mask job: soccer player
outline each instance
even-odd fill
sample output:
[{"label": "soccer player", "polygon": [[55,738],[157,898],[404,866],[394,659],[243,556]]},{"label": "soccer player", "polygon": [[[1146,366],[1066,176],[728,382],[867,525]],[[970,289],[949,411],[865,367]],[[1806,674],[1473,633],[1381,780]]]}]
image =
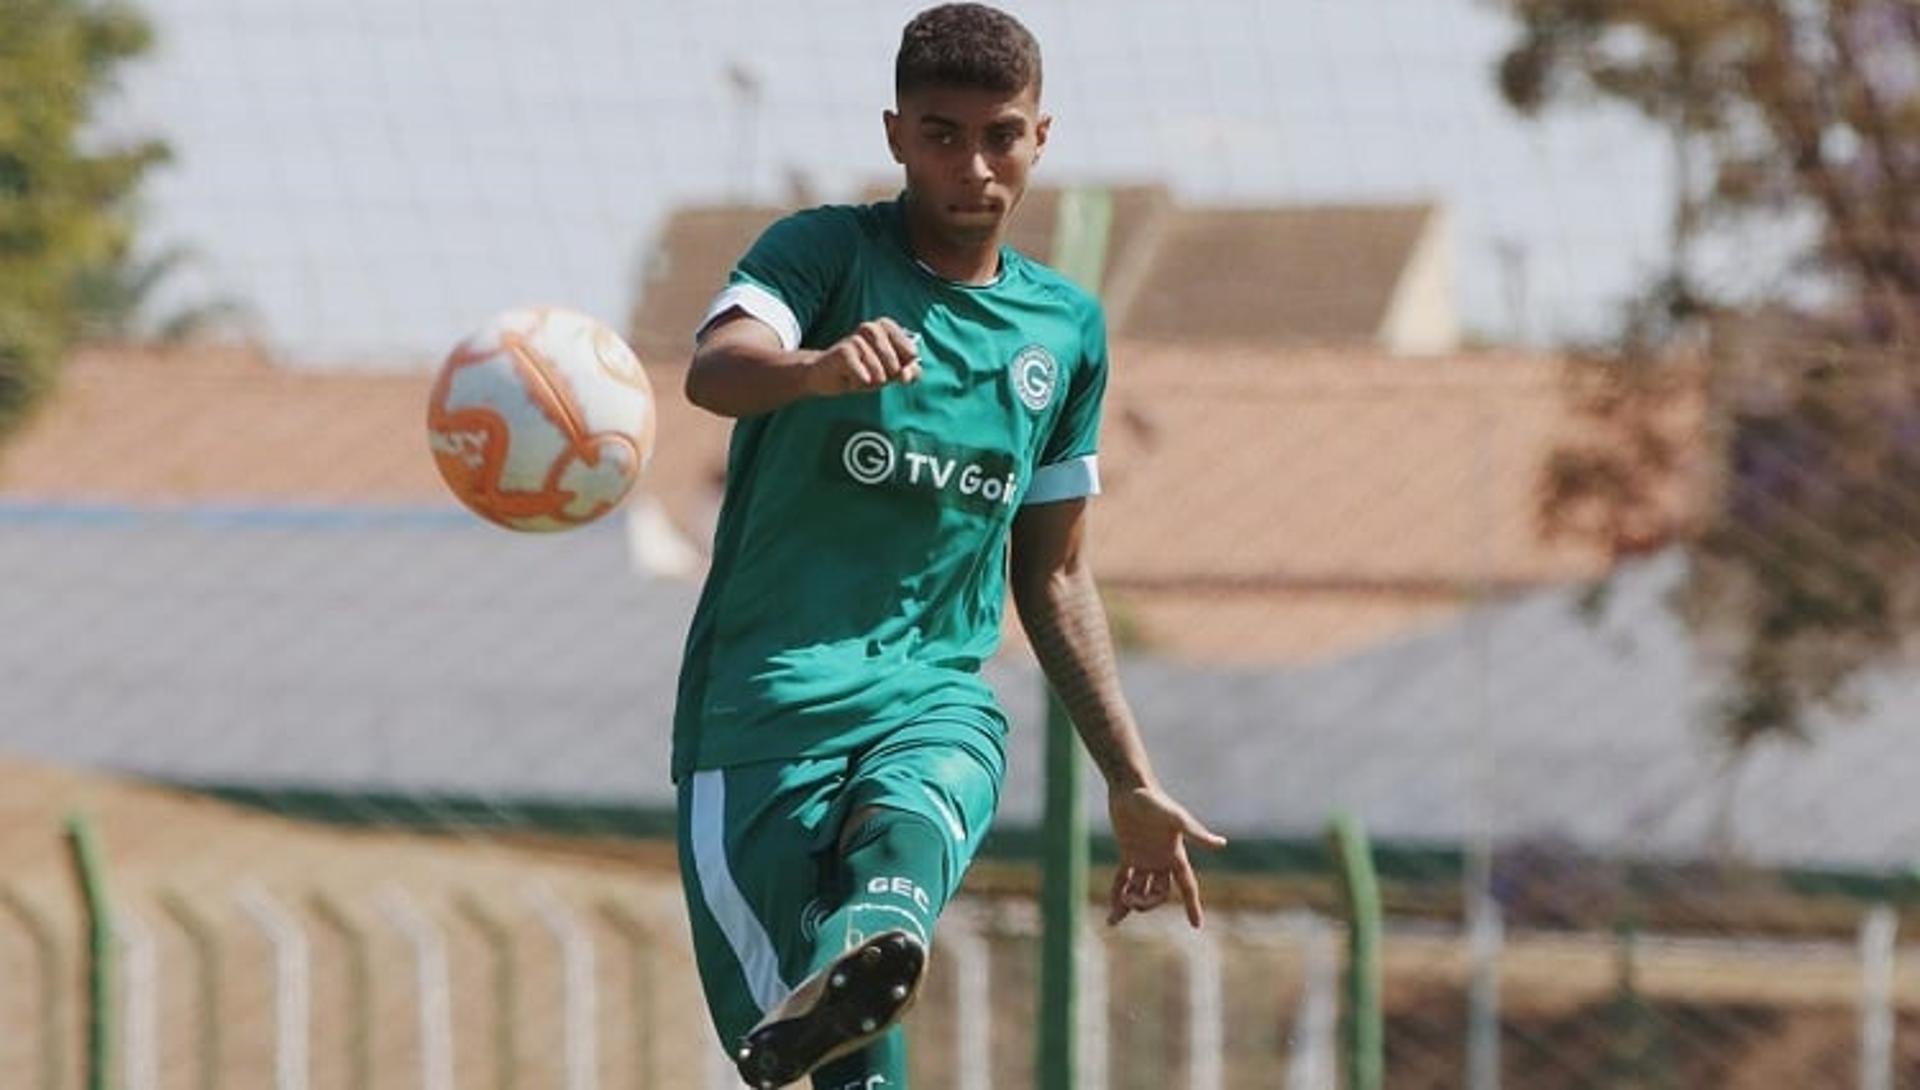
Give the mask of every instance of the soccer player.
[{"label": "soccer player", "polygon": [[736,420],[711,570],[687,638],[673,738],[682,869],[702,983],[714,1022],[749,1086],[776,1087],[812,1074],[816,1089],[904,1087],[906,1064],[898,1018],[918,992],[938,914],[959,885],[999,801],[1007,723],[978,670],[996,649],[1008,585],[1039,660],[1105,780],[1120,861],[1110,893],[1110,924],[1178,896],[1196,928],[1203,908],[1184,842],[1224,844],[1159,786],[1124,696],[1084,544],[1086,500],[1098,491],[1096,438],[1108,366],[1105,322],[1097,302],[1059,275],[1001,243],[1048,136],[1038,45],[1019,21],[981,4],[933,7],[906,25],[896,59],[896,109],[883,113],[886,141],[906,180],[895,201],[801,211],[771,226],[741,259],[701,324],[685,390],[693,403]]}]

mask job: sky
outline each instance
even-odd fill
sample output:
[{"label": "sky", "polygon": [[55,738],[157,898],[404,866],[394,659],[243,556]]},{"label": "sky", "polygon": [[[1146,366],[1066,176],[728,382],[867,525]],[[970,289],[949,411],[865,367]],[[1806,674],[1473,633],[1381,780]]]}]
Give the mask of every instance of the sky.
[{"label": "sky", "polygon": [[[564,303],[621,323],[653,233],[674,204],[732,199],[784,202],[797,176],[821,199],[846,199],[867,182],[897,177],[880,136],[899,28],[922,4],[886,0],[703,0],[144,0],[159,46],[127,70],[102,132],[158,136],[173,144],[175,162],[152,176],[144,194],[148,247],[188,247],[198,256],[160,301],[162,309],[220,296],[249,304],[257,336],[293,364],[425,367],[495,310],[524,303]],[[1007,4],[1041,39],[1054,136],[1038,178],[1051,183],[1164,182],[1185,202],[1207,205],[1438,200],[1449,210],[1458,309],[1468,332],[1487,339],[1549,342],[1604,333],[1621,299],[1661,263],[1672,180],[1665,141],[1642,121],[1612,108],[1523,121],[1499,101],[1491,71],[1513,30],[1490,0],[1038,0]]]}]

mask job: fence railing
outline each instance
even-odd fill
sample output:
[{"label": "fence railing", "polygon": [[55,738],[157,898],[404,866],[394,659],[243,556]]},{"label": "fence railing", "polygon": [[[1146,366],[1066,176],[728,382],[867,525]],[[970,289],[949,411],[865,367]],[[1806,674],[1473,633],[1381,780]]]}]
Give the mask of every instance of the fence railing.
[{"label": "fence railing", "polygon": [[[736,1085],[701,1012],[671,869],[632,869],[585,880],[528,874],[488,884],[423,882],[401,870],[296,882],[232,873],[217,881],[114,883],[111,848],[80,820],[69,835],[79,894],[60,898],[36,883],[0,882],[0,1084],[33,1090],[390,1087],[597,1090],[662,1086],[709,1090]],[[1830,929],[1831,905],[1804,934],[1544,927],[1495,921],[1385,913],[1368,887],[1373,855],[1355,821],[1335,823],[1326,862],[1343,867],[1341,912],[1257,907],[1237,876],[1219,875],[1227,901],[1197,934],[1164,912],[1111,929],[1083,922],[1074,949],[1074,1087],[1327,1090],[1337,1087],[1586,1087],[1599,1072],[1610,1086],[1737,1087],[1784,1085],[1887,1090],[1905,1076],[1899,1043],[1920,1004],[1920,979],[1900,949],[1900,907],[1857,900],[1853,935]],[[1040,980],[1041,902],[1004,885],[961,897],[943,921],[927,996],[908,1022],[917,1088],[1050,1087]],[[1387,904],[1411,905],[1404,873],[1383,878]],[[1472,1026],[1491,1025],[1491,1057],[1474,1055]]]}]

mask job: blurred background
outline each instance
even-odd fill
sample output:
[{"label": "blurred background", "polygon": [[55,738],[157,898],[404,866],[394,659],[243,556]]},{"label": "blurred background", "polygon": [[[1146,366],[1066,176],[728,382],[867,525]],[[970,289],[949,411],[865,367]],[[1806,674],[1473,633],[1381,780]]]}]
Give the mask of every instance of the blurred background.
[{"label": "blurred background", "polygon": [[[1016,727],[997,830],[944,926],[929,992],[910,1022],[916,1087],[1856,1089],[1920,1084],[1920,969],[1905,942],[1920,889],[1920,677],[1912,654],[1920,602],[1920,10],[1908,0],[1039,0],[1009,4],[1043,43],[1053,137],[1011,241],[1101,293],[1114,336],[1093,547],[1134,703],[1167,786],[1235,843],[1200,864],[1213,912],[1197,936],[1159,913],[1111,931],[1042,896],[1048,875],[1097,896],[1111,857],[1098,778],[1048,761],[1045,688],[1017,630],[989,671]],[[880,135],[898,32],[920,3],[582,0],[0,0],[0,1084],[7,1087],[712,1088],[735,1085],[697,999],[674,865],[667,755],[674,678],[721,494],[727,429],[679,393],[693,326],[740,251],[788,209],[889,196],[899,184]],[[661,413],[656,461],[623,512],[567,535],[513,536],[459,509],[433,469],[424,436],[426,388],[443,353],[495,310],[565,303],[620,328],[648,363]],[[1051,794],[1088,824],[1092,866],[1081,871],[1074,822],[1043,819]],[[1049,926],[1079,940],[1043,959]]]}]

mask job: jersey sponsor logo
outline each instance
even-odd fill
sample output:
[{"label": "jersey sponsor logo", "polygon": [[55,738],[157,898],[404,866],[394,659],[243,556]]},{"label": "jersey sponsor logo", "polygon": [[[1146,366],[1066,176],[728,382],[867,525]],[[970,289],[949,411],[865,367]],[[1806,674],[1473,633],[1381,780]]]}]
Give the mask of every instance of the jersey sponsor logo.
[{"label": "jersey sponsor logo", "polygon": [[922,495],[985,512],[1012,506],[1017,500],[1018,478],[1014,459],[1006,453],[947,444],[921,433],[907,431],[892,435],[869,428],[844,425],[830,432],[829,474],[862,486]]},{"label": "jersey sponsor logo", "polygon": [[879,432],[864,430],[856,432],[847,439],[842,449],[842,463],[848,474],[858,483],[865,485],[876,485],[893,477],[898,460],[898,450],[890,439]]},{"label": "jersey sponsor logo", "polygon": [[1043,411],[1052,403],[1057,383],[1058,369],[1055,359],[1044,346],[1033,344],[1021,349],[1014,358],[1009,371],[1016,393],[1023,404],[1036,413]]}]

